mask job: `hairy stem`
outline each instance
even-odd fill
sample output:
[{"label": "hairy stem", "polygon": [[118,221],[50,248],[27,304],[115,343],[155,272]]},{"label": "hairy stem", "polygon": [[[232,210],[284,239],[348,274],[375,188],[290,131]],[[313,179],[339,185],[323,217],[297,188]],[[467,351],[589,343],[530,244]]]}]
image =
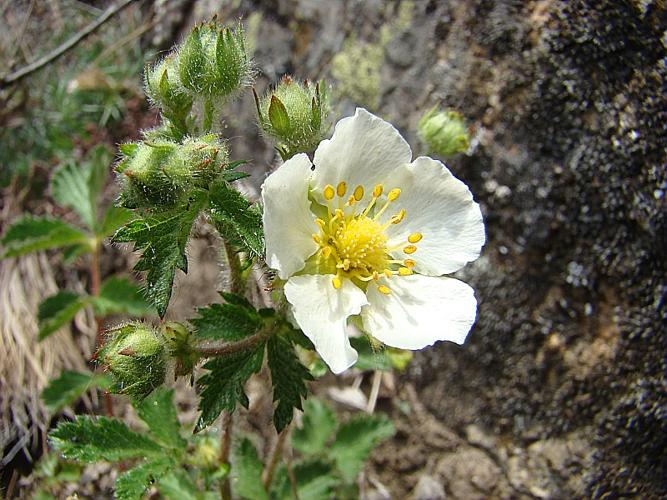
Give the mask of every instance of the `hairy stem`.
[{"label": "hairy stem", "polygon": [[215,111],[213,102],[209,99],[205,99],[204,104],[203,128],[203,132],[206,133],[211,131],[213,126],[214,112]]},{"label": "hairy stem", "polygon": [[241,264],[238,253],[236,253],[230,244],[225,239],[223,243],[229,274],[229,292],[239,295],[243,295],[244,287],[243,279],[241,275]]},{"label": "hairy stem", "polygon": [[282,455],[284,445],[290,429],[287,426],[278,436],[276,443],[273,449],[266,467],[262,475],[262,480],[264,488],[268,491],[273,479],[276,467]]},{"label": "hairy stem", "polygon": [[[233,415],[228,412],[224,412],[222,418],[222,428],[220,454],[220,464],[228,464],[229,460],[231,445],[231,437],[233,426]],[[222,500],[231,500],[232,497],[231,492],[231,485],[228,477],[226,477],[220,486],[220,492]]]},{"label": "hairy stem", "polygon": [[269,338],[273,330],[272,328],[268,329],[264,329],[253,335],[236,342],[227,342],[203,345],[198,346],[193,349],[202,357],[215,357],[228,355],[252,348]]}]

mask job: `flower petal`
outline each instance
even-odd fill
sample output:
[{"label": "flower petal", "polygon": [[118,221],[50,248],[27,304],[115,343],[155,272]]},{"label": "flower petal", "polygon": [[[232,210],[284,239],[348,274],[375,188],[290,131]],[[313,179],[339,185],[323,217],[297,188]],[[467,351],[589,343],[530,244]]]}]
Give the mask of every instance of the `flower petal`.
[{"label": "flower petal", "polygon": [[[422,274],[437,276],[457,271],[467,263],[477,258],[485,241],[485,231],[480,206],[475,203],[468,187],[458,179],[440,162],[427,157],[419,157],[413,163],[397,169],[391,179],[392,186],[400,187],[401,193],[399,198],[383,216],[383,223],[402,208],[407,211],[402,223],[390,225],[387,230],[390,247],[400,247],[391,254],[398,259],[409,257],[416,261],[415,271]],[[420,233],[423,237],[416,245],[418,251],[408,256],[400,249],[408,244],[407,237],[414,233]]]},{"label": "flower petal", "polygon": [[350,315],[358,315],[362,307],[368,303],[364,292],[349,280],[344,279],[340,289],[334,289],[331,282],[333,275],[303,275],[290,278],[285,287],[285,295],[290,304],[296,321],[304,333],[313,343],[320,356],[335,374],[340,373],[355,364],[358,354],[351,346],[346,333],[347,319]]},{"label": "flower petal", "polygon": [[294,273],[303,268],[306,259],[317,251],[318,245],[312,240],[312,235],[320,231],[310,210],[310,202],[308,198],[309,180],[311,173],[311,162],[306,154],[299,154],[288,160],[265,180],[262,186],[262,200],[264,207],[263,218],[266,246],[266,260],[269,267],[277,270],[281,279],[286,279]]},{"label": "flower petal", "polygon": [[374,186],[379,183],[383,183],[392,171],[400,166],[410,162],[412,153],[409,145],[392,125],[362,108],[357,108],[355,115],[341,120],[337,123],[332,138],[321,142],[315,153],[314,159],[315,169],[311,184],[316,195],[321,199],[322,190],[329,184],[335,187],[343,180],[347,183],[350,195],[357,185],[363,185],[365,192],[364,199],[369,199]]},{"label": "flower petal", "polygon": [[473,289],[466,284],[453,278],[412,275],[388,280],[384,284],[391,289],[391,293],[387,295],[380,293],[377,286],[370,285],[367,294],[369,305],[363,308],[361,315],[364,327],[371,335],[387,345],[394,347],[413,350],[420,349],[440,340],[452,341],[459,344],[463,343],[476,317],[476,302]]}]

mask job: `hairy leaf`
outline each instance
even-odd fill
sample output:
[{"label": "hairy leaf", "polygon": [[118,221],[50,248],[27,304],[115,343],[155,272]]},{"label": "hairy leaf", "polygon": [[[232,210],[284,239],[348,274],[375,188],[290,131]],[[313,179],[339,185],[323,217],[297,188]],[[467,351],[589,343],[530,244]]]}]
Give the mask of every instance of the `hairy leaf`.
[{"label": "hairy leaf", "polygon": [[304,402],[304,414],[302,420],[302,427],[293,429],[292,436],[292,446],[306,456],[310,456],[318,454],[325,451],[327,443],[333,435],[337,426],[337,422],[335,414],[325,403],[318,399],[312,398]]},{"label": "hairy leaf", "polygon": [[264,250],[264,242],[261,210],[256,205],[252,205],[238,192],[230,188],[223,182],[218,182],[211,186],[210,192],[211,200],[210,215],[220,234],[231,243],[247,251],[254,257],[261,257]]},{"label": "hairy leaf", "polygon": [[[333,498],[334,488],[340,480],[336,477],[331,465],[319,460],[312,460],[294,464],[293,471],[297,486],[297,491],[299,500],[317,500]],[[286,467],[280,467],[277,472],[271,497],[277,500],[293,500],[293,495],[292,488],[287,471]]]},{"label": "hairy leaf", "polygon": [[343,477],[348,482],[352,482],[363,467],[364,463],[372,450],[380,441],[393,436],[395,429],[390,420],[384,416],[374,415],[357,415],[341,425],[330,448],[330,453]]},{"label": "hairy leaf", "polygon": [[125,208],[117,207],[112,205],[105,212],[101,223],[97,232],[97,236],[104,238],[112,235],[121,227],[136,217],[133,212]]},{"label": "hairy leaf", "polygon": [[168,458],[159,458],[141,464],[119,475],[115,484],[115,498],[118,500],[138,500],[142,498],[144,493],[149,486],[166,472],[174,465],[172,460]]},{"label": "hairy leaf", "polygon": [[83,308],[87,303],[87,299],[69,291],[62,291],[44,300],[39,306],[38,312],[39,332],[38,338],[40,341],[71,321],[79,310]]},{"label": "hairy leaf", "polygon": [[292,421],[294,408],[302,409],[301,399],[307,397],[308,392],[305,381],[314,380],[308,369],[301,364],[295,353],[292,345],[289,341],[282,337],[275,335],[268,342],[268,364],[271,371],[272,384],[274,392],[273,399],[277,403],[274,413],[273,421],[277,431],[280,432]]},{"label": "hairy leaf", "polygon": [[227,304],[213,304],[207,307],[198,309],[199,317],[189,320],[196,329],[196,335],[203,339],[220,339],[228,341],[236,341],[255,333],[262,327],[262,319],[254,308],[243,298],[241,303],[234,294],[224,294]]},{"label": "hairy leaf", "polygon": [[138,415],[148,426],[152,435],[161,443],[171,448],[179,448],[183,449],[187,446],[187,442],[180,436],[180,426],[177,417],[176,410],[173,403],[173,389],[159,388],[146,397],[136,408]]},{"label": "hairy leaf", "polygon": [[91,229],[95,228],[97,224],[97,197],[102,186],[105,175],[108,167],[100,161],[93,161],[82,165],[72,162],[66,164],[56,170],[51,181],[51,189],[55,200],[61,205],[72,209],[78,214],[85,226]]},{"label": "hairy leaf", "polygon": [[199,407],[201,414],[194,431],[199,432],[213,422],[223,410],[230,412],[235,410],[237,402],[247,408],[249,403],[247,396],[244,391],[244,384],[251,375],[261,369],[264,351],[264,342],[257,347],[213,359],[203,366],[211,372],[198,379],[198,383],[202,389]]},{"label": "hairy leaf", "polygon": [[232,482],[234,493],[240,497],[249,500],[260,500],[269,498],[267,493],[263,486],[261,478],[263,465],[252,442],[248,438],[244,438],[237,442],[233,449],[232,476]]},{"label": "hairy leaf", "polygon": [[80,416],[71,422],[61,422],[50,434],[50,440],[55,449],[59,450],[65,458],[78,460],[89,463],[101,460],[118,461],[136,457],[156,456],[162,454],[162,449],[158,444],[146,437],[130,430],[125,423],[119,420],[102,417],[93,418],[88,416]]},{"label": "hairy leaf", "polygon": [[174,471],[159,479],[158,487],[159,491],[165,498],[173,500],[197,500],[202,497],[198,493],[197,487],[195,484],[185,471],[180,470]]},{"label": "hairy leaf", "polygon": [[354,367],[362,370],[376,370],[391,371],[393,368],[391,360],[385,348],[375,348],[371,343],[367,336],[354,337],[349,339],[352,346],[358,353],[358,359]]},{"label": "hairy leaf", "polygon": [[134,316],[138,316],[145,315],[151,312],[151,306],[147,303],[138,287],[130,282],[127,278],[114,277],[110,277],[102,283],[99,297],[90,297],[90,300],[98,314],[102,316],[119,313],[125,313]]},{"label": "hairy leaf", "polygon": [[82,231],[62,221],[54,219],[30,217],[19,218],[7,231],[1,242],[6,247],[2,258],[20,256],[31,252],[55,248],[66,247],[88,242],[88,237]]},{"label": "hairy leaf", "polygon": [[187,208],[181,208],[164,213],[133,220],[118,231],[113,238],[113,242],[135,242],[134,249],[142,251],[142,255],[135,267],[135,271],[146,271],[146,295],[155,306],[160,317],[164,317],[172,292],[172,286],[176,269],[187,272],[187,259],[185,253],[185,248],[195,219],[207,200],[204,195],[200,194],[192,200]]},{"label": "hairy leaf", "polygon": [[83,373],[72,371],[65,371],[56,379],[51,381],[47,387],[42,391],[42,398],[48,411],[55,412],[71,404],[75,401],[86,391],[92,388],[99,387],[106,388],[111,385],[111,381],[107,376],[93,373]]}]

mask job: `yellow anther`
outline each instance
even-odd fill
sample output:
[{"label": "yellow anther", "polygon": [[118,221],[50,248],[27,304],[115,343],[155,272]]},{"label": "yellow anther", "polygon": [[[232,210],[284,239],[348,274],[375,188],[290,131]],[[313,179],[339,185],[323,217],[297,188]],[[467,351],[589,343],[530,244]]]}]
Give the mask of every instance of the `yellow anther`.
[{"label": "yellow anther", "polygon": [[384,274],[387,278],[391,278],[393,275],[392,271],[388,269],[383,270]]},{"label": "yellow anther", "polygon": [[383,186],[380,184],[379,184],[375,186],[373,192],[373,197],[377,198],[382,195],[383,190]]},{"label": "yellow anther", "polygon": [[392,216],[391,221],[392,224],[397,224],[401,222],[404,218],[406,214],[406,210],[405,209],[401,209],[399,213]]},{"label": "yellow anther", "polygon": [[321,242],[321,240],[319,236],[320,235],[314,234],[312,236],[314,242],[318,244],[322,243]]},{"label": "yellow anther", "polygon": [[334,198],[335,194],[335,191],[332,185],[328,184],[329,185],[326,185],[324,189],[323,194],[326,200],[330,200]]},{"label": "yellow anther", "polygon": [[348,271],[350,267],[350,263],[351,263],[349,259],[345,258],[343,261],[342,266],[345,271]]},{"label": "yellow anther", "polygon": [[347,189],[347,185],[345,181],[341,181],[338,185],[336,190],[338,195],[338,196],[342,198],[345,194]]},{"label": "yellow anther", "polygon": [[353,195],[355,200],[360,202],[364,195],[364,190],[363,186],[359,185],[354,189]]},{"label": "yellow anther", "polygon": [[380,277],[379,273],[377,271],[373,271],[372,277],[374,280],[378,280]]},{"label": "yellow anther", "polygon": [[411,269],[407,267],[403,267],[398,269],[398,274],[401,276],[405,276],[412,275],[413,273],[412,269]]},{"label": "yellow anther", "polygon": [[377,290],[386,295],[392,294],[391,293],[391,289],[388,287],[384,285],[379,285]]},{"label": "yellow anther", "polygon": [[332,251],[331,247],[327,246],[323,248],[322,249],[322,256],[325,258],[329,258],[332,252]]},{"label": "yellow anther", "polygon": [[422,239],[423,235],[420,233],[413,233],[408,236],[408,241],[411,243],[417,243]]},{"label": "yellow anther", "polygon": [[317,218],[315,221],[318,226],[320,226],[320,228],[323,228],[326,224],[324,220],[320,218]]},{"label": "yellow anther", "polygon": [[400,188],[394,188],[388,193],[388,197],[389,201],[393,202],[394,201],[398,198],[401,192]]},{"label": "yellow anther", "polygon": [[358,200],[355,199],[353,195],[350,195],[347,202],[347,205],[350,206],[354,205]]},{"label": "yellow anther", "polygon": [[417,247],[413,245],[408,245],[403,248],[403,252],[407,254],[412,254],[416,252],[417,251]]},{"label": "yellow anther", "polygon": [[342,285],[342,283],[341,279],[337,276],[332,279],[332,284],[335,289],[340,289]]},{"label": "yellow anther", "polygon": [[412,268],[416,265],[416,262],[412,259],[405,259],[403,262],[404,266],[411,269]]},{"label": "yellow anther", "polygon": [[343,219],[344,217],[344,213],[342,209],[338,208],[335,211],[335,216],[338,218]]}]

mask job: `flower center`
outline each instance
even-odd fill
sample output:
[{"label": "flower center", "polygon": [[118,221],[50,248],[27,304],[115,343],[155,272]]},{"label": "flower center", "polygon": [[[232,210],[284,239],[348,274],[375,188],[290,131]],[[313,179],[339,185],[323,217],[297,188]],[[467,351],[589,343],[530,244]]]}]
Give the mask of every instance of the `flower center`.
[{"label": "flower center", "polygon": [[[402,245],[396,248],[388,248],[386,230],[390,225],[401,223],[406,215],[405,208],[399,211],[383,224],[379,222],[380,217],[400,195],[401,190],[397,188],[390,190],[382,207],[378,207],[377,203],[383,192],[383,185],[376,185],[373,190],[372,197],[367,206],[361,210],[358,204],[364,197],[364,186],[358,185],[344,203],[348,185],[343,181],[335,188],[328,184],[324,189],[323,194],[327,204],[327,219],[317,218],[316,222],[320,228],[320,233],[313,234],[314,241],[320,246],[317,255],[323,268],[333,270],[332,286],[337,289],[341,287],[343,278],[354,280],[360,285],[372,281],[376,282],[382,277],[405,276],[411,274],[415,263],[413,259],[396,260],[388,253],[401,247],[406,255],[412,255],[418,248],[414,245],[422,239],[421,233],[409,234],[407,245]],[[388,286],[378,284],[378,291],[387,294],[392,293]],[[338,196],[337,205],[335,200]]]}]

